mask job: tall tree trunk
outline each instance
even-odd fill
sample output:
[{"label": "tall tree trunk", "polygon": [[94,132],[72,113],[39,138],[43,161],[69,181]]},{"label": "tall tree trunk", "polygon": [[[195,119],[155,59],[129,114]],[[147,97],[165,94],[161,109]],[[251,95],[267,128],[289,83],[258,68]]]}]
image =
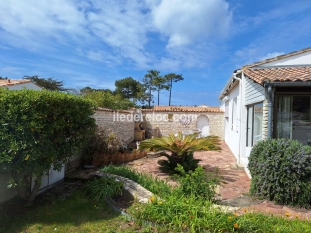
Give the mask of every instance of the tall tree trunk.
[{"label": "tall tree trunk", "polygon": [[171,80],[170,90],[169,99],[169,107],[171,104],[171,97],[172,83],[172,78]]},{"label": "tall tree trunk", "polygon": [[158,107],[159,105],[159,97],[160,89],[158,89]]},{"label": "tall tree trunk", "polygon": [[149,109],[150,109],[151,95],[151,88],[150,86],[149,92],[148,105]]},{"label": "tall tree trunk", "polygon": [[32,204],[35,199],[41,185],[41,178],[39,179],[36,178],[35,183],[33,188],[30,192],[30,194],[28,198],[28,204]]}]

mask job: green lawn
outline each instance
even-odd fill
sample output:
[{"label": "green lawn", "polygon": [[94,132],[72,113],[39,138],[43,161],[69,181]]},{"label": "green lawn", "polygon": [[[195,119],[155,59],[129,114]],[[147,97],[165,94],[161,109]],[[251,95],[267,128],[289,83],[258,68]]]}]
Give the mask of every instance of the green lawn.
[{"label": "green lawn", "polygon": [[39,206],[35,206],[27,208],[20,214],[13,216],[1,216],[0,221],[0,232],[10,233],[11,232],[27,232],[31,233],[42,232],[81,232],[85,233],[90,232],[120,232],[124,233],[129,232],[154,232],[147,227],[142,228],[134,224],[112,210],[110,208],[104,201],[94,202],[84,196],[82,190],[76,190],[70,197],[65,200],[51,200],[50,203]]}]

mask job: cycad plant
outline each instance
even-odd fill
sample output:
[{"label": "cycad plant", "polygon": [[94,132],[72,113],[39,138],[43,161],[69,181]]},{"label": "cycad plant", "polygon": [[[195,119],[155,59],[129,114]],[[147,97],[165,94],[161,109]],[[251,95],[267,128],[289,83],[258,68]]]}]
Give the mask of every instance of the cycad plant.
[{"label": "cycad plant", "polygon": [[[165,172],[172,173],[176,173],[175,169],[179,163],[183,167],[186,172],[195,170],[198,166],[200,160],[194,159],[193,154],[196,151],[204,150],[208,151],[213,150],[220,150],[219,144],[220,140],[217,136],[210,136],[202,138],[196,138],[200,133],[195,133],[184,137],[180,131],[176,136],[174,135],[170,135],[166,137],[148,139],[140,143],[140,149],[143,149],[157,151],[163,151],[161,154],[169,160],[159,160],[157,164],[161,165],[160,169]],[[171,153],[166,153],[169,151]]]}]

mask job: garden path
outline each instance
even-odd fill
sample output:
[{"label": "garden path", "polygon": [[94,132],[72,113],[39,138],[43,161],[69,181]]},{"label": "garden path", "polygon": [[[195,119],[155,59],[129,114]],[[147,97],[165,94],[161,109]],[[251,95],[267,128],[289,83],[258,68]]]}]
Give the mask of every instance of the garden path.
[{"label": "garden path", "polygon": [[[245,211],[256,211],[267,214],[271,214],[281,216],[285,216],[287,212],[290,218],[296,218],[296,216],[300,219],[311,219],[311,211],[309,210],[292,208],[288,206],[276,205],[272,202],[268,201],[253,200],[248,194],[250,186],[250,180],[245,171],[238,168],[239,167],[234,166],[237,162],[234,156],[226,144],[222,140],[221,145],[221,152],[213,151],[205,151],[195,152],[194,157],[203,160],[199,163],[208,171],[212,171],[218,168],[220,174],[224,179],[225,183],[221,185],[217,191],[219,195],[218,199],[229,205],[241,207],[241,209],[237,212],[241,214]],[[163,159],[163,157],[147,157],[128,163],[128,166],[133,167],[136,171],[149,174],[162,179],[169,179],[168,175],[160,171],[157,162],[159,159]]]}]

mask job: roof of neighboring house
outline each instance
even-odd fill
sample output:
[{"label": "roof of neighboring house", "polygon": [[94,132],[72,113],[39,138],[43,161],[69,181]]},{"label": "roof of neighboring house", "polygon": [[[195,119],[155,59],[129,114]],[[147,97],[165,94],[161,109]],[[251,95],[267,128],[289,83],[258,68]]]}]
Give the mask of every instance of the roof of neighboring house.
[{"label": "roof of neighboring house", "polygon": [[113,112],[125,113],[129,113],[129,114],[133,112],[125,110],[115,110],[107,108],[99,107],[98,106],[97,111]]},{"label": "roof of neighboring house", "polygon": [[309,47],[304,49],[296,51],[281,55],[271,58],[260,61],[250,64],[243,66],[243,68],[248,68],[261,65],[272,62],[276,61],[293,56],[301,54],[307,52],[311,51],[311,47]]},{"label": "roof of neighboring house", "polygon": [[199,107],[181,106],[155,106],[154,109],[140,109],[144,112],[154,112],[152,111],[159,112],[205,112],[220,113],[222,112],[219,107]]},{"label": "roof of neighboring house", "polygon": [[259,68],[244,68],[243,71],[247,76],[255,81],[260,84],[262,84],[265,82],[273,82],[280,81],[278,82],[291,81],[291,82],[298,81],[311,81],[311,66],[296,66],[292,67],[281,67]]},{"label": "roof of neighboring house", "polygon": [[18,84],[31,83],[31,80],[26,79],[18,80],[2,79],[0,79],[0,86],[12,86]]}]

